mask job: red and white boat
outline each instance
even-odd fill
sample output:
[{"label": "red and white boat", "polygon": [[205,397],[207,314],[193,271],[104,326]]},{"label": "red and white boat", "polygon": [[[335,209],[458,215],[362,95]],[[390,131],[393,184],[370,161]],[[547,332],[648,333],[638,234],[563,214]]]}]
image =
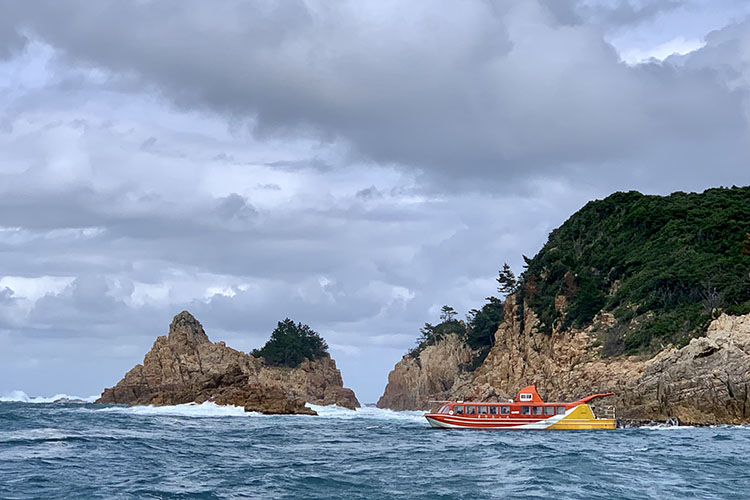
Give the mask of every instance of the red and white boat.
[{"label": "red and white boat", "polygon": [[458,401],[445,403],[437,412],[424,414],[432,427],[445,428],[494,429],[535,430],[589,429],[616,429],[616,424],[613,406],[602,407],[597,410],[605,418],[598,418],[588,403],[594,399],[613,395],[613,393],[598,393],[570,403],[556,402],[544,402],[537,392],[535,384],[520,389],[515,399],[504,403],[472,402]]}]

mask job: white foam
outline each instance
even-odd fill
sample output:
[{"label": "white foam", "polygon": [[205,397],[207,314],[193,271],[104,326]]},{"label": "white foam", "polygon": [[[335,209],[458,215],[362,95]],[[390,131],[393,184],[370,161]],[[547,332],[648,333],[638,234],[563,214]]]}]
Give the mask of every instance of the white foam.
[{"label": "white foam", "polygon": [[648,425],[637,427],[637,429],[658,430],[662,431],[669,430],[678,430],[691,429],[695,429],[696,427],[688,425],[678,425],[656,424]]},{"label": "white foam", "polygon": [[334,405],[326,406],[307,404],[308,407],[316,411],[320,417],[324,418],[349,419],[357,419],[394,420],[424,422],[424,412],[420,411],[396,411],[368,406],[363,407],[352,410],[342,407]]},{"label": "white foam", "polygon": [[168,406],[150,406],[112,407],[102,408],[94,411],[121,413],[148,416],[173,416],[196,417],[217,417],[259,415],[258,413],[249,412],[245,412],[244,408],[239,406],[221,405],[211,402],[205,402],[200,404],[192,403]]},{"label": "white foam", "polygon": [[[114,406],[92,410],[98,411],[150,416],[216,417],[243,416],[263,417],[267,418],[280,416],[276,415],[265,415],[255,412],[245,412],[244,408],[239,406],[232,406],[218,405],[212,402],[205,402],[201,404],[191,403],[169,406],[134,406],[130,407]],[[413,411],[396,411],[371,407],[365,407],[352,410],[334,405],[326,406],[307,404],[308,407],[316,411],[320,418],[342,419],[346,420],[357,419],[394,420],[424,422],[423,412]]]},{"label": "white foam", "polygon": [[51,403],[69,400],[71,402],[84,402],[93,403],[99,396],[97,395],[84,397],[67,395],[68,394],[58,394],[49,397],[37,396],[28,396],[24,391],[18,390],[14,390],[0,397],[0,402],[11,402],[34,403]]},{"label": "white foam", "polygon": [[64,433],[61,429],[51,428],[37,428],[35,429],[26,429],[18,431],[0,431],[0,443],[5,442],[10,442],[24,440],[36,441],[57,440],[62,440],[73,436],[73,434]]}]

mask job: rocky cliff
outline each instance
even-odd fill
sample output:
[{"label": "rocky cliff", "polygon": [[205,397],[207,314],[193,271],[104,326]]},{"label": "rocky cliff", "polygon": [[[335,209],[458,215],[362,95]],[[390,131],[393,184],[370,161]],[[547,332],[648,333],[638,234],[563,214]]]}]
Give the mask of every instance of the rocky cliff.
[{"label": "rocky cliff", "polygon": [[505,399],[522,387],[533,383],[548,400],[572,400],[594,392],[616,392],[611,402],[616,403],[622,418],[641,420],[677,418],[689,423],[729,423],[750,422],[748,391],[750,363],[750,186],[710,189],[700,193],[677,192],[667,196],[644,195],[635,191],[614,193],[604,199],[589,202],[550,234],[546,243],[533,258],[524,257],[524,270],[517,277],[506,263],[498,273],[498,292],[509,295],[498,315],[499,299],[491,297],[482,308],[470,311],[463,333],[458,337],[475,350],[468,350],[471,362],[456,367],[452,352],[467,353],[454,343],[442,342],[447,322],[421,329],[420,345],[396,365],[379,405],[399,409],[424,409],[429,399]]},{"label": "rocky cliff", "polygon": [[406,354],[390,374],[385,391],[377,403],[378,407],[399,410],[429,408],[429,400],[438,400],[447,398],[461,374],[460,367],[471,362],[474,353],[457,334],[449,334],[433,345],[427,347],[416,357]]},{"label": "rocky cliff", "polygon": [[328,356],[313,361],[305,360],[296,368],[268,367],[261,359],[226,346],[224,342],[211,342],[200,323],[186,310],[174,317],[167,336],[158,337],[142,363],[130,370],[116,386],[104,390],[97,403],[120,403],[134,405],[167,405],[211,401],[221,404],[243,406],[246,410],[274,414],[316,414],[305,403],[326,405],[335,404],[352,409],[360,406],[352,390],[343,387],[342,377],[333,360]]},{"label": "rocky cliff", "polygon": [[520,313],[512,296],[506,302],[505,320],[495,333],[495,343],[484,362],[473,372],[457,370],[453,353],[462,352],[456,342],[448,341],[426,348],[416,360],[405,356],[391,372],[387,389],[377,406],[395,409],[427,409],[429,399],[455,399],[495,401],[511,398],[521,386],[536,384],[541,395],[548,400],[572,400],[597,392],[615,392],[607,403],[616,404],[619,418],[662,421],[673,417],[690,424],[750,423],[750,314],[742,316],[722,315],[711,322],[706,336],[694,339],[682,349],[668,346],[652,359],[633,356],[601,358],[594,331],[608,328],[614,321],[610,315],[600,314],[588,328],[548,333],[539,332],[537,319],[529,307],[524,308],[523,321],[518,318]]}]

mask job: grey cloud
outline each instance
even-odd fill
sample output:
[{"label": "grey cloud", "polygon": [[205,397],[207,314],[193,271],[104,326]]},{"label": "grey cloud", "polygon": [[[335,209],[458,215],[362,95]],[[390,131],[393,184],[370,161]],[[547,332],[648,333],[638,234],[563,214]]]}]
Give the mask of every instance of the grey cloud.
[{"label": "grey cloud", "polygon": [[24,48],[28,40],[19,30],[17,25],[14,22],[15,18],[12,16],[0,16],[0,60],[9,58]]},{"label": "grey cloud", "polygon": [[[550,10],[533,1],[514,4],[456,3],[440,14],[428,3],[413,2],[392,12],[383,4],[344,4],[335,10],[314,2],[274,4],[263,2],[220,3],[208,10],[202,2],[142,3],[103,2],[94,10],[88,2],[62,4],[50,3],[20,15],[25,27],[76,59],[117,72],[135,73],[162,89],[163,95],[181,107],[213,110],[233,117],[250,118],[258,135],[312,134],[325,142],[339,138],[352,145],[351,153],[377,161],[417,167],[445,185],[460,172],[463,184],[481,186],[489,180],[517,178],[521,172],[555,175],[563,165],[575,165],[571,172],[625,175],[612,166],[628,161],[647,162],[662,178],[675,174],[669,166],[658,163],[658,149],[665,143],[671,148],[695,149],[695,139],[736,138],[724,145],[733,154],[746,145],[747,126],[739,106],[746,89],[729,93],[719,73],[666,64],[632,68],[621,63],[614,49],[602,39],[601,32],[584,23],[560,28]],[[623,3],[616,7],[589,6],[588,19],[599,15],[625,24],[676,7],[676,2]],[[73,22],[56,22],[63,14]],[[137,38],[130,26],[139,26]]]},{"label": "grey cloud", "polygon": [[592,2],[578,1],[575,9],[582,18],[598,23],[620,28],[650,20],[663,13],[683,7],[691,3],[686,0],[651,0],[641,1],[625,0],[610,3],[604,2]]},{"label": "grey cloud", "polygon": [[[505,260],[520,270],[520,254],[533,255],[550,230],[590,199],[631,188],[660,193],[750,182],[748,169],[746,21],[710,35],[704,50],[660,64],[626,66],[577,4],[460,2],[439,10],[426,3],[403,3],[397,16],[380,3],[339,4],[242,2],[206,4],[200,2],[130,3],[104,1],[93,7],[90,2],[3,3],[0,19],[55,47],[50,82],[0,94],[0,103],[13,107],[0,137],[0,226],[17,229],[0,234],[1,276],[65,276],[74,280],[66,289],[32,303],[7,290],[0,291],[0,343],[0,379],[34,372],[16,367],[15,358],[61,366],[56,349],[75,359],[90,359],[74,350],[100,346],[102,361],[69,369],[88,381],[94,368],[113,382],[141,356],[178,310],[191,309],[215,338],[247,350],[260,345],[283,316],[306,322],[343,350],[338,362],[373,400],[390,367],[411,344],[420,326],[444,303],[464,312],[495,292],[494,275]],[[617,22],[635,22],[647,13],[636,8]],[[252,145],[237,122],[255,127]],[[223,131],[208,139],[218,121]]]},{"label": "grey cloud", "polygon": [[227,221],[246,222],[253,218],[257,213],[253,206],[250,204],[246,198],[236,193],[232,193],[218,200],[216,211],[220,218]]},{"label": "grey cloud", "polygon": [[355,194],[356,197],[365,200],[369,200],[383,197],[383,193],[374,186],[369,187],[358,191]]},{"label": "grey cloud", "polygon": [[109,287],[104,277],[100,275],[84,274],[76,278],[60,295],[47,295],[38,300],[35,304],[28,319],[29,324],[37,327],[37,333],[46,332],[53,335],[67,337],[81,335],[88,335],[100,329],[102,325],[109,327],[118,323],[122,324],[133,321],[125,305],[108,295]]}]

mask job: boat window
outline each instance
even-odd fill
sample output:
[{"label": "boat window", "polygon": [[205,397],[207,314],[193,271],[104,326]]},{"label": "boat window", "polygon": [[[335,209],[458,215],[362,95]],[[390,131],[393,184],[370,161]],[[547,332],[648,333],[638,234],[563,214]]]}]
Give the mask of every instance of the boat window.
[{"label": "boat window", "polygon": [[530,406],[522,406],[521,409],[521,414],[524,415],[529,415],[530,413]]},{"label": "boat window", "polygon": [[478,409],[478,414],[487,414],[487,406],[479,406]]},{"label": "boat window", "polygon": [[489,414],[492,415],[497,415],[498,413],[498,407],[496,406],[489,406]]},{"label": "boat window", "polygon": [[552,406],[545,406],[544,409],[544,414],[547,415],[554,415],[555,413],[555,408]]},{"label": "boat window", "polygon": [[447,413],[449,410],[449,406],[447,405],[443,405],[445,406],[442,406],[438,413]]},{"label": "boat window", "polygon": [[531,401],[533,397],[532,394],[528,393],[521,393],[520,396],[520,401]]},{"label": "boat window", "polygon": [[564,414],[565,412],[565,407],[563,406],[557,406],[556,409],[556,414]]},{"label": "boat window", "polygon": [[500,414],[503,415],[508,415],[510,412],[510,407],[508,406],[501,406],[500,409]]},{"label": "boat window", "polygon": [[466,413],[467,415],[476,413],[476,407],[474,406],[467,406],[466,409]]},{"label": "boat window", "polygon": [[543,410],[541,406],[534,406],[533,409],[533,414],[536,415],[542,415]]},{"label": "boat window", "polygon": [[464,407],[461,405],[455,405],[454,408],[454,414],[463,414],[464,412]]}]

